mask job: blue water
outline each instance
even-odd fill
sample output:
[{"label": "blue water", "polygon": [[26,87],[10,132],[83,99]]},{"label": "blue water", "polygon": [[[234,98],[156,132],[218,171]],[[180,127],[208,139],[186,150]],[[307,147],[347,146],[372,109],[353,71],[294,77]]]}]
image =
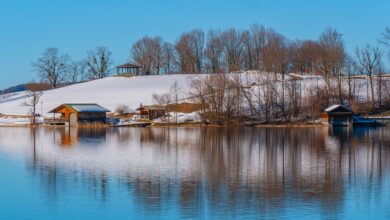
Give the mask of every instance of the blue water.
[{"label": "blue water", "polygon": [[356,128],[352,130],[329,130],[325,128],[254,128],[232,129],[210,128],[134,128],[85,130],[81,129],[47,128],[34,129],[24,128],[0,128],[0,219],[213,219],[390,219],[390,127],[374,128]]}]

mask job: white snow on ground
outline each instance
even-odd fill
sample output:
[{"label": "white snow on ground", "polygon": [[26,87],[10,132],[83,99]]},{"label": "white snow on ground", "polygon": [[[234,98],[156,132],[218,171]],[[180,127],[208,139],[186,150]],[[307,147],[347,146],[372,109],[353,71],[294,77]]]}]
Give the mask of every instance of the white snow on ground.
[{"label": "white snow on ground", "polygon": [[15,118],[1,117],[0,120],[0,125],[25,125],[30,124],[30,119],[28,118]]},{"label": "white snow on ground", "polygon": [[169,116],[160,118],[153,120],[153,122],[159,123],[163,122],[163,123],[167,122],[176,123],[176,116],[177,118],[177,123],[192,122],[197,122],[201,121],[201,117],[200,117],[199,113],[195,112],[191,113],[183,113],[179,112],[177,113],[171,112]]},{"label": "white snow on ground", "polygon": [[[184,93],[188,92],[189,84],[194,77],[204,77],[209,74],[177,74],[175,75],[159,75],[136,77],[109,77],[102,79],[76,84],[61,88],[45,91],[41,97],[40,102],[37,106],[37,113],[47,116],[51,116],[48,112],[63,103],[96,103],[114,112],[115,108],[121,105],[125,105],[132,109],[138,108],[140,104],[147,105],[153,104],[153,100],[152,96],[154,93],[158,94],[167,93],[176,79],[185,92]],[[19,92],[0,96],[0,114],[13,115],[28,115],[31,111],[30,107],[23,106],[23,103],[28,102],[30,98],[28,92]],[[244,82],[250,84],[254,82],[253,72],[241,73]]]},{"label": "white snow on ground", "polygon": [[[31,121],[31,118],[25,117],[0,117],[0,125],[29,125]],[[39,124],[44,122],[44,119],[41,117],[37,117],[35,122]]]},{"label": "white snow on ground", "polygon": [[[204,77],[209,74],[179,74],[175,75],[160,75],[136,77],[111,77],[73,85],[53,90],[44,91],[37,108],[37,113],[47,116],[51,116],[48,112],[63,103],[96,103],[114,112],[119,105],[125,105],[132,109],[136,109],[140,104],[147,105],[153,104],[153,100],[152,96],[154,93],[158,94],[167,93],[174,81],[178,81],[186,94],[188,92],[190,80],[196,77]],[[31,108],[22,105],[31,99],[27,91],[1,95],[0,96],[0,114],[11,115],[29,115]],[[235,76],[239,75],[245,85],[250,86],[253,93],[258,93],[261,89],[263,80],[272,80],[275,84],[278,91],[282,88],[281,82],[282,78],[280,74],[268,73],[253,71],[248,71],[243,73],[228,74],[231,76]],[[324,79],[315,75],[306,75],[299,81],[301,93],[304,97],[309,88],[320,88],[325,85]],[[366,99],[368,92],[367,87],[368,83],[367,79],[354,79],[355,92],[362,100]],[[294,77],[287,75],[283,78],[287,81]],[[343,88],[347,88],[346,79],[343,79]]]},{"label": "white snow on ground", "polygon": [[[97,103],[113,112],[118,105],[126,105],[135,110],[140,104],[149,105],[153,103],[152,95],[155,93],[160,94],[168,92],[171,85],[176,79],[183,88],[187,88],[191,78],[194,75],[166,75],[164,76],[148,76],[128,78],[126,77],[109,77],[102,79],[73,85],[53,90],[44,91],[37,108],[37,112],[46,116],[50,116],[47,112],[64,103]],[[17,93],[14,98],[19,97],[18,99],[4,98],[0,97],[0,114],[24,115],[28,115],[31,109],[21,104],[28,101],[27,92]]]}]

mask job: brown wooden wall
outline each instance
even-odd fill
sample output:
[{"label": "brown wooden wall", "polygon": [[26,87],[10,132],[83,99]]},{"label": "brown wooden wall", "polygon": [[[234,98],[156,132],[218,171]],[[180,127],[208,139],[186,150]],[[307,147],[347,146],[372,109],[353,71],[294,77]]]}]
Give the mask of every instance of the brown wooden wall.
[{"label": "brown wooden wall", "polygon": [[71,108],[67,107],[64,107],[57,112],[58,113],[60,113],[65,120],[68,121],[69,121],[70,114],[72,113],[77,115],[77,112]]}]

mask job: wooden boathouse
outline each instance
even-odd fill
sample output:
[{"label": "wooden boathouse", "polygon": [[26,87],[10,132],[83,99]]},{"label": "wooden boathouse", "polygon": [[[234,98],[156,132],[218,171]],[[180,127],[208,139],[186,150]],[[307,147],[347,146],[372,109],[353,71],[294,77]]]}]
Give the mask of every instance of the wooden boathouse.
[{"label": "wooden boathouse", "polygon": [[353,124],[353,115],[354,113],[352,109],[346,106],[342,105],[334,105],[325,109],[325,113],[321,115],[323,123],[334,126],[352,126]]},{"label": "wooden boathouse", "polygon": [[66,103],[61,105],[48,112],[55,114],[61,114],[61,119],[69,123],[70,126],[76,126],[80,123],[106,123],[107,116],[106,115],[107,112],[111,112],[109,110],[97,104],[93,103]]},{"label": "wooden boathouse", "polygon": [[164,116],[166,112],[166,110],[164,106],[152,105],[148,106],[144,106],[141,104],[139,108],[135,109],[140,112],[139,113],[141,117],[141,119],[152,120]]}]

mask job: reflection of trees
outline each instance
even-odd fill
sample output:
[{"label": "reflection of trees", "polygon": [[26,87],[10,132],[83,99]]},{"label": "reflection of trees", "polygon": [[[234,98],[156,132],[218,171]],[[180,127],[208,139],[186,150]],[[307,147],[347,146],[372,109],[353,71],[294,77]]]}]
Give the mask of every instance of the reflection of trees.
[{"label": "reflection of trees", "polygon": [[[106,135],[115,137],[119,143],[126,143],[130,141],[139,141],[137,147],[150,149],[161,159],[175,160],[170,166],[161,169],[169,169],[170,172],[155,173],[145,170],[135,172],[129,168],[129,172],[121,174],[118,178],[138,205],[149,212],[158,213],[164,211],[164,207],[173,203],[178,203],[182,214],[187,217],[201,217],[204,206],[208,205],[208,210],[216,213],[225,212],[236,216],[235,210],[250,210],[260,215],[277,216],[279,211],[297,204],[315,204],[325,213],[332,215],[342,208],[346,184],[362,184],[378,183],[378,187],[368,188],[365,196],[369,199],[374,190],[379,196],[381,188],[381,176],[385,175],[390,162],[389,141],[386,133],[388,129],[360,131],[359,135],[331,132],[329,138],[327,130],[308,128],[293,129],[283,128],[236,128],[232,129],[222,128],[133,128],[120,130],[108,130]],[[34,150],[33,159],[35,169],[49,192],[56,196],[59,188],[71,190],[75,184],[80,188],[89,189],[94,196],[105,199],[115,184],[109,184],[118,177],[108,175],[104,168],[92,171],[81,170],[77,169],[71,172],[55,163],[48,164],[39,160],[39,155]],[[190,153],[193,167],[181,173],[180,161],[184,151]],[[103,133],[87,133],[92,136],[102,136]],[[294,201],[293,205],[286,203],[286,201]],[[37,135],[34,129],[33,137]]]}]

